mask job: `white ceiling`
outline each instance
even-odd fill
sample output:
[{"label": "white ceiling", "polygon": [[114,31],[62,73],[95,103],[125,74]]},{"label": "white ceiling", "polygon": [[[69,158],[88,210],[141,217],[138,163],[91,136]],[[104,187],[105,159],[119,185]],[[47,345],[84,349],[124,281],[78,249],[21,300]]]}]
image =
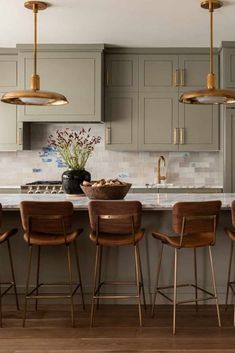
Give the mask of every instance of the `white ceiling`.
[{"label": "white ceiling", "polygon": [[[51,7],[44,11],[39,13],[39,43],[102,43],[126,46],[162,46],[166,47],[179,46],[209,46],[209,15],[207,11],[200,9],[200,0],[50,0]],[[32,13],[23,7],[24,0],[0,0],[0,47],[13,47],[18,43],[31,43],[33,38],[33,20]],[[235,0],[226,1],[223,8],[215,12],[215,46],[219,46],[222,40],[235,40]]]}]

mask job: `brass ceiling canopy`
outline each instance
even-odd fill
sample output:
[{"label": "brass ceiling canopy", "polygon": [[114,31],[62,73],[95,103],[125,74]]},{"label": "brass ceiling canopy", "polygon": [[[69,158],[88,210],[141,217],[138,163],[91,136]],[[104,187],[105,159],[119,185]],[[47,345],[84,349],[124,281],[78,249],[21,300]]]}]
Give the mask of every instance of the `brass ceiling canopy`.
[{"label": "brass ceiling canopy", "polygon": [[2,96],[1,101],[6,103],[20,105],[29,105],[44,106],[63,105],[68,103],[68,102],[65,96],[61,94],[55,92],[43,91],[40,90],[40,78],[37,72],[37,15],[39,10],[44,10],[48,7],[47,3],[39,1],[28,1],[24,3],[25,8],[32,10],[34,15],[34,72],[31,78],[31,90],[25,90],[9,92]]},{"label": "brass ceiling canopy", "polygon": [[206,0],[201,2],[201,8],[209,10],[210,16],[210,71],[207,77],[207,88],[202,90],[193,91],[182,94],[179,100],[180,102],[188,104],[235,104],[235,91],[230,90],[216,89],[215,86],[215,75],[213,69],[213,14],[214,10],[221,8],[223,6],[223,2],[219,0]]}]

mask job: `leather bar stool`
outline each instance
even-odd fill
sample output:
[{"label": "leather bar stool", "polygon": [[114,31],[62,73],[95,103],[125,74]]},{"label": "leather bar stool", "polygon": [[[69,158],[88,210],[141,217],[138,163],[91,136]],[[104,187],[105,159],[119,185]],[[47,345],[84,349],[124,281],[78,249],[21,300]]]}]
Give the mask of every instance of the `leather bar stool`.
[{"label": "leather bar stool", "polygon": [[[0,285],[0,325],[2,328],[2,298],[13,288],[15,296],[15,299],[17,310],[19,310],[19,305],[16,286],[14,269],[13,262],[11,247],[10,242],[10,238],[15,235],[18,231],[18,229],[14,228],[1,233],[0,234],[0,244],[7,244],[9,259],[11,273],[11,277],[12,277],[10,282],[1,282]],[[2,206],[0,203],[0,226],[2,226],[2,217],[3,219],[2,210]],[[2,293],[1,289],[1,285],[6,285],[7,287]]]},{"label": "leather bar stool", "polygon": [[[229,238],[231,242],[230,255],[229,259],[228,274],[227,282],[226,299],[226,310],[228,305],[229,290],[231,289],[233,296],[235,295],[235,281],[231,281],[231,271],[233,259],[234,246],[235,238],[235,229],[228,229],[226,227],[225,231]],[[233,227],[235,228],[235,200],[234,200],[231,205],[231,209],[232,223]],[[235,304],[234,306],[234,327],[235,325]]]},{"label": "leather bar stool", "polygon": [[[157,276],[152,309],[152,316],[154,316],[155,303],[157,294],[161,295],[173,303],[173,335],[176,331],[176,306],[179,304],[194,302],[196,303],[196,310],[199,301],[215,299],[219,327],[221,326],[220,315],[218,303],[214,269],[211,248],[215,243],[216,229],[219,213],[221,206],[221,201],[211,201],[209,202],[178,202],[173,206],[172,215],[172,225],[175,237],[155,231],[152,234],[155,239],[160,240],[162,244],[159,262],[157,272]],[[178,253],[182,248],[186,248],[193,249],[194,253],[194,284],[189,284],[177,285]],[[198,286],[197,265],[197,258],[196,253],[197,249],[202,247],[207,247],[209,252],[209,256],[213,288],[213,293],[210,292]],[[174,250],[174,284],[166,287],[160,287],[159,282],[161,266],[162,262],[164,245],[171,246]],[[193,287],[195,291],[195,298],[191,300],[177,301],[177,287],[187,287],[189,286]],[[164,289],[169,289],[173,287],[173,299],[164,293]],[[202,292],[208,296],[200,299],[198,296],[198,292]]]},{"label": "leather bar stool", "polygon": [[[144,235],[144,230],[141,229],[141,220],[142,206],[140,202],[136,201],[91,201],[88,206],[90,219],[91,229],[90,238],[96,245],[96,253],[94,277],[94,282],[90,325],[93,326],[95,304],[99,305],[99,299],[124,299],[133,298],[137,300],[139,315],[139,323],[142,327],[141,298],[141,291],[143,295],[144,304],[146,305],[145,300],[142,269],[141,266],[140,254],[138,244]],[[127,246],[133,246],[135,261],[135,272],[136,278],[135,282],[110,281],[110,282],[101,280],[102,262],[102,253],[103,247],[115,247]],[[124,294],[120,295],[114,295],[102,294],[101,292],[102,286],[109,285],[132,285],[136,286],[136,294],[128,295]]]},{"label": "leather bar stool", "polygon": [[[49,202],[23,201],[20,205],[21,218],[24,231],[24,239],[27,243],[29,248],[29,257],[24,309],[23,322],[23,327],[25,326],[27,307],[27,301],[30,299],[36,299],[36,311],[39,298],[40,299],[56,299],[61,298],[70,300],[71,308],[71,315],[72,325],[74,328],[74,312],[73,297],[80,287],[83,306],[84,309],[84,302],[82,284],[76,240],[78,236],[82,233],[82,229],[72,230],[73,206],[72,202]],[[40,271],[40,258],[41,248],[46,247],[47,246],[64,246],[66,250],[68,271],[68,283],[39,283]],[[29,287],[32,263],[32,250],[37,247],[37,270],[36,287],[29,291]],[[43,285],[52,286],[68,286],[68,294],[39,294],[39,290]],[[78,275],[78,281],[74,283],[72,278],[71,255],[71,245],[74,245],[74,250]]]}]

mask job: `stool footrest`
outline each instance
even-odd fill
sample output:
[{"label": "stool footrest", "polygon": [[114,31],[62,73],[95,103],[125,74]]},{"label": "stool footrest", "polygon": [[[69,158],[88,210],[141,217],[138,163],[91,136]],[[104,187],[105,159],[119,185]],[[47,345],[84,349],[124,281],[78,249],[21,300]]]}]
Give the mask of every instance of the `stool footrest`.
[{"label": "stool footrest", "polygon": [[54,299],[65,298],[69,299],[74,296],[77,291],[81,285],[80,283],[72,283],[73,286],[75,286],[71,294],[55,294],[51,293],[47,294],[38,294],[34,295],[34,294],[39,288],[47,286],[65,286],[69,287],[70,285],[69,283],[65,282],[58,282],[56,283],[41,283],[37,286],[33,288],[30,292],[26,294],[26,299]]},{"label": "stool footrest", "polygon": [[[217,299],[217,297],[212,293],[200,287],[193,284],[181,284],[176,286],[177,288],[192,287],[208,295],[210,297],[193,299],[188,300],[180,301],[176,303],[177,305],[182,304],[190,303],[215,299]],[[159,287],[157,288],[157,292],[161,295],[168,300],[173,303],[173,299],[163,292],[161,290],[172,289],[175,287],[173,285],[169,285],[171,286]]]},{"label": "stool footrest", "polygon": [[[102,286],[105,285],[131,285],[137,287],[137,286],[136,282],[132,281],[104,281],[100,283],[99,283],[96,290],[95,291],[94,295],[94,299],[116,299],[114,298],[122,299],[135,298],[139,298],[139,295],[105,295],[99,294]],[[141,289],[143,285],[140,281],[139,285],[140,289]]]},{"label": "stool footrest", "polygon": [[3,296],[7,294],[14,285],[14,282],[1,282],[0,285],[8,285],[8,287],[2,292],[4,293],[1,293],[0,297],[2,298]]}]

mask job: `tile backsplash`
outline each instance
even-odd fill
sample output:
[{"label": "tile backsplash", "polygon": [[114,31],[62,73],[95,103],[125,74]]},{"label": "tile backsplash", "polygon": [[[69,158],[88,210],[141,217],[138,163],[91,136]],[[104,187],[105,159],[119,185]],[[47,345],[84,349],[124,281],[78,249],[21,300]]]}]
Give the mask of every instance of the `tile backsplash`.
[{"label": "tile backsplash", "polygon": [[[95,147],[93,154],[88,161],[86,168],[92,175],[92,179],[105,178],[114,178],[118,177],[137,185],[151,184],[156,182],[156,169],[158,157],[163,154],[166,159],[166,164],[167,182],[183,186],[191,185],[218,186],[222,185],[222,168],[223,164],[221,152],[145,152],[118,152],[105,150],[104,144],[105,126],[102,124],[87,124],[79,125],[70,124],[65,127],[77,129],[83,127],[87,129],[91,126],[91,133],[102,137],[101,143]],[[64,127],[66,124],[32,124],[31,135],[31,142],[32,150],[19,152],[0,152],[0,185],[18,185],[37,180],[59,180],[63,171],[66,169],[61,160],[57,154],[47,149],[47,139],[49,135],[59,128]]]}]

